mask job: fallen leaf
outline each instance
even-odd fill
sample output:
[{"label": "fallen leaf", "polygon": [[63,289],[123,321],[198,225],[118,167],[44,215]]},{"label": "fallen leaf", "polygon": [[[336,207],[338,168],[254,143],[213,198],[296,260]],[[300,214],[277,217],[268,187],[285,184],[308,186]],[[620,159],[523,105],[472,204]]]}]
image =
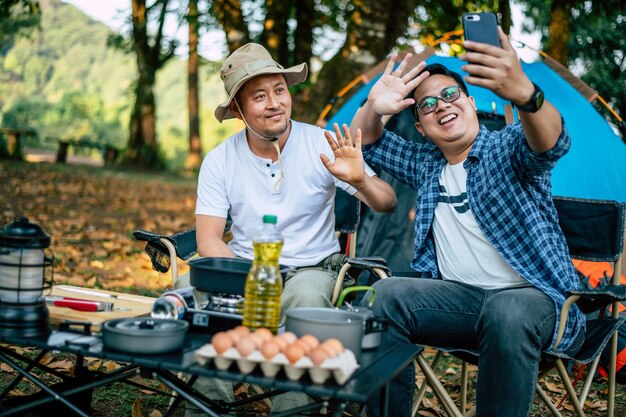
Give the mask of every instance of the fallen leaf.
[{"label": "fallen leaf", "polygon": [[3,372],[12,373],[10,374],[16,373],[16,370],[11,367],[3,362],[1,363],[0,364],[0,370]]},{"label": "fallen leaf", "polygon": [[99,268],[103,269],[104,267],[104,263],[98,260],[94,260],[90,262],[90,266],[95,268]]},{"label": "fallen leaf", "polygon": [[131,409],[131,416],[134,417],[144,417],[141,408],[141,402],[140,398],[137,398],[134,402]]}]

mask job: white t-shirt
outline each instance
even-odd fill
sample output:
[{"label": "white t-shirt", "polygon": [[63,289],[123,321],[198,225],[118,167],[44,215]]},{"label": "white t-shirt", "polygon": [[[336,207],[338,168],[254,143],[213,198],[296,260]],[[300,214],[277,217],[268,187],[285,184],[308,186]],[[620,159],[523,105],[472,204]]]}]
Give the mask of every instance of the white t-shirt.
[{"label": "white t-shirt", "polygon": [[482,232],[474,217],[469,205],[466,190],[467,173],[462,163],[452,165],[446,164],[439,178],[439,197],[435,212],[433,223],[433,231],[439,269],[443,278],[462,282],[487,289],[508,288],[529,285],[527,281],[514,270],[495,249]]},{"label": "white t-shirt", "polygon": [[[199,172],[196,214],[216,216],[226,218],[229,212],[233,223],[232,227],[233,239],[228,244],[236,256],[253,259],[252,239],[261,228],[263,214],[277,215],[277,226],[284,239],[280,263],[289,266],[311,266],[340,249],[334,230],[334,199],[337,186],[354,195],[355,189],[331,175],[321,161],[319,155],[324,154],[334,161],[334,156],[321,128],[292,120],[290,135],[281,153],[283,164],[284,177],[282,186],[277,192],[274,186],[280,175],[279,163],[254,155],[247,144],[245,129],[235,134],[206,155]],[[366,164],[366,173],[371,176],[375,174]]]}]

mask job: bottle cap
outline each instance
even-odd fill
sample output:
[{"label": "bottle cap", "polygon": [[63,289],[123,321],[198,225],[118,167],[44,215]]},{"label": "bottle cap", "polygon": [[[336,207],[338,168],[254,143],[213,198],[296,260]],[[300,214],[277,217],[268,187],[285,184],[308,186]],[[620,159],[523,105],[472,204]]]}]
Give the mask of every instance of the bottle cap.
[{"label": "bottle cap", "polygon": [[263,223],[277,224],[277,216],[275,215],[264,215],[263,218]]}]

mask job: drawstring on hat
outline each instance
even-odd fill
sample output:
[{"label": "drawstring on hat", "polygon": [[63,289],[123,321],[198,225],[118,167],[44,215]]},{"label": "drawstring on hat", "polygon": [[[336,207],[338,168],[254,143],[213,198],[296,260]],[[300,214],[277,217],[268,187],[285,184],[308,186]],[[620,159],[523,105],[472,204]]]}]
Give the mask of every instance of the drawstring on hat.
[{"label": "drawstring on hat", "polygon": [[233,101],[237,107],[239,112],[246,127],[252,131],[256,135],[264,139],[272,142],[275,148],[277,153],[280,171],[280,174],[278,179],[274,185],[274,191],[278,192],[282,187],[284,178],[284,174],[282,158],[278,141],[278,138],[264,135],[258,132],[253,128],[250,125],[245,118],[244,114],[239,105],[237,99],[234,99]]}]

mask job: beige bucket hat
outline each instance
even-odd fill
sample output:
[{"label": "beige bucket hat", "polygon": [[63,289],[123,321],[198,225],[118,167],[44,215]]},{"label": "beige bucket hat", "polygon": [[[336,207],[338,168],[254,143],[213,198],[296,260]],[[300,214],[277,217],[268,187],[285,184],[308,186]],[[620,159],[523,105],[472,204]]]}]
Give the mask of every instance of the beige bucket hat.
[{"label": "beige bucket hat", "polygon": [[221,68],[220,73],[228,99],[219,105],[214,112],[216,118],[220,123],[225,119],[233,118],[235,116],[229,111],[229,106],[236,94],[245,82],[256,76],[266,74],[283,74],[288,86],[299,84],[305,80],[307,75],[307,65],[305,63],[285,69],[279,64],[273,60],[269,52],[261,45],[254,43],[249,43],[236,50],[226,58]]}]

